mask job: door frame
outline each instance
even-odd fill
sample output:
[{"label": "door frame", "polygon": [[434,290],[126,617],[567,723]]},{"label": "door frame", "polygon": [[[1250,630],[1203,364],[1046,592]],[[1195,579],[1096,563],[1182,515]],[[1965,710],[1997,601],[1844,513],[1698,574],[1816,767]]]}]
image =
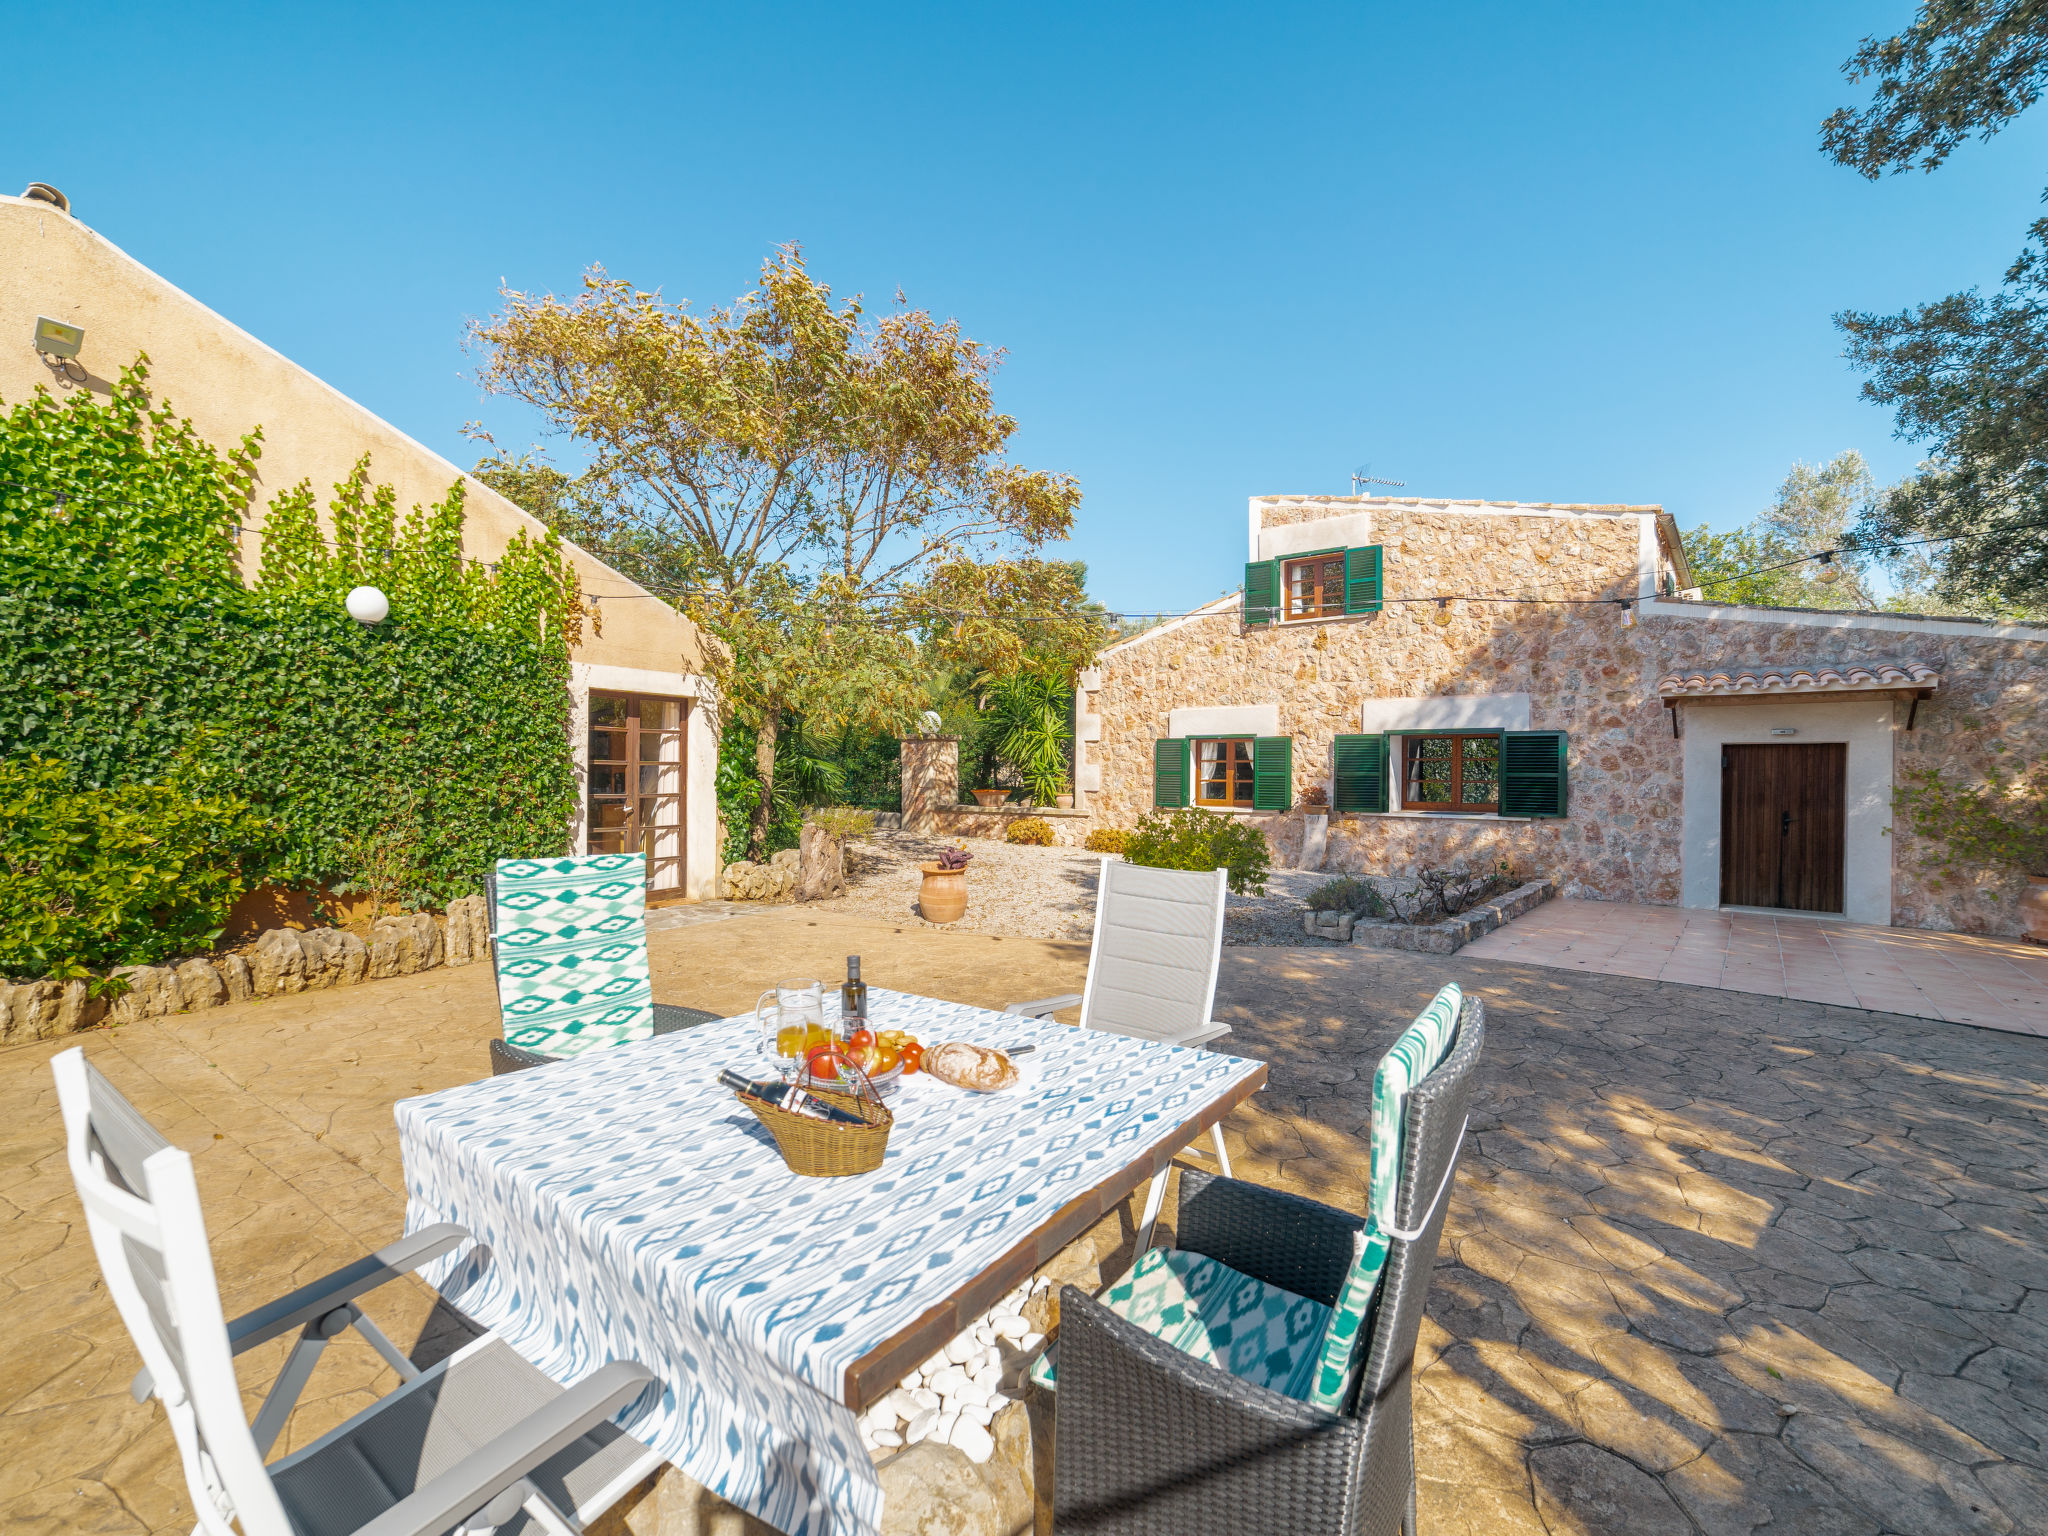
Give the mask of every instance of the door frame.
[{"label": "door frame", "polygon": [[[1888,693],[1856,696],[1754,696],[1717,700],[1685,700],[1681,705],[1682,761],[1681,906],[1715,911],[1721,908],[1721,748],[1728,744],[1842,743],[1847,745],[1844,816],[1844,910],[1840,916],[1849,921],[1890,927],[1893,919],[1893,843],[1891,836],[1895,733],[1902,722],[1895,697]],[[1835,914],[1799,913],[1823,921]],[[1789,737],[1772,734],[1787,727],[1797,733]]]},{"label": "door frame", "polygon": [[[600,729],[622,729],[595,724],[595,704],[599,697],[616,698],[633,706],[626,725],[625,792],[629,832],[636,828],[640,775],[648,768],[673,767],[678,788],[672,793],[678,807],[674,830],[678,839],[674,858],[675,885],[656,888],[652,882],[651,866],[653,854],[647,843],[648,828],[637,828],[639,849],[650,864],[647,892],[649,901],[678,899],[685,895],[688,883],[690,838],[689,727],[695,700],[672,694],[593,688],[585,699],[585,749],[583,853],[591,853],[589,813],[591,790],[589,779],[596,765],[587,757],[591,733]],[[636,749],[642,730],[642,708],[648,704],[673,704],[677,706],[676,755],[672,762],[645,759]],[[630,852],[636,839],[629,835],[625,840]]]},{"label": "door frame", "polygon": [[568,744],[576,780],[576,799],[564,836],[564,850],[582,851],[587,841],[589,694],[619,693],[685,700],[689,706],[685,712],[684,901],[716,897],[721,866],[716,783],[719,738],[723,713],[715,686],[709,679],[693,674],[571,661],[569,687],[571,703]]}]

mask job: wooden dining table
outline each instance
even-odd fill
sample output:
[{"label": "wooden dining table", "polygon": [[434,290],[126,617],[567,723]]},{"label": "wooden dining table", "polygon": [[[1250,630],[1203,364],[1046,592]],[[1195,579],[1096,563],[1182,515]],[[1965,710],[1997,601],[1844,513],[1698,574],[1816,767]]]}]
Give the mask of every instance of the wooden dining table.
[{"label": "wooden dining table", "polygon": [[792,1174],[764,1128],[716,1078],[723,1067],[765,1077],[775,1068],[751,1014],[398,1103],[410,1228],[453,1220],[479,1239],[427,1274],[450,1303],[565,1385],[611,1359],[639,1360],[661,1384],[619,1418],[622,1427],[705,1486],[788,1533],[873,1532],[880,1526],[881,1490],[853,1419],[1124,1199],[1266,1082],[1266,1064],[871,988],[868,1009],[873,1027],[906,1029],[928,1045],[947,1040],[1034,1050],[1017,1056],[1021,1081],[1000,1093],[968,1093],[922,1074],[905,1077],[887,1096],[894,1119],[882,1168],[830,1180]]}]

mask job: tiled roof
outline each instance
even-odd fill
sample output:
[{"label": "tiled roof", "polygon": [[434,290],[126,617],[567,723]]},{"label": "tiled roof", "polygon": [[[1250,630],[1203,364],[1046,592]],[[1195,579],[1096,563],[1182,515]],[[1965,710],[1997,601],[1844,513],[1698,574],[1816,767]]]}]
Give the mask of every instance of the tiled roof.
[{"label": "tiled roof", "polygon": [[1669,673],[1660,680],[1659,691],[1664,698],[1730,697],[1771,694],[1804,694],[1906,689],[1934,691],[1940,685],[1940,670],[1920,660],[1825,663],[1812,666],[1735,666],[1703,671]]}]

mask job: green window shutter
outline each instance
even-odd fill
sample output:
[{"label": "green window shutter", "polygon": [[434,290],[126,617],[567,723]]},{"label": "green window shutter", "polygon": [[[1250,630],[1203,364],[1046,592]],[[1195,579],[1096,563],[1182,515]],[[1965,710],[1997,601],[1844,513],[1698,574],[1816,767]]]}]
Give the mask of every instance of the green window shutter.
[{"label": "green window shutter", "polygon": [[1279,576],[1277,563],[1272,561],[1249,562],[1245,568],[1244,597],[1244,622],[1248,625],[1266,625],[1279,617]]},{"label": "green window shutter", "polygon": [[1189,805],[1190,772],[1189,743],[1184,737],[1155,740],[1155,783],[1154,806],[1162,808],[1179,808]]},{"label": "green window shutter", "polygon": [[1332,810],[1338,813],[1357,812],[1385,812],[1388,808],[1388,741],[1384,734],[1336,735],[1333,744],[1333,783]]},{"label": "green window shutter", "polygon": [[1272,737],[1254,739],[1253,772],[1254,783],[1253,808],[1260,810],[1285,811],[1293,804],[1291,737]]},{"label": "green window shutter", "polygon": [[1351,614],[1378,612],[1383,607],[1382,546],[1363,546],[1345,550],[1345,612]]},{"label": "green window shutter", "polygon": [[1550,819],[1568,815],[1567,758],[1567,733],[1559,731],[1502,732],[1499,799],[1499,815]]}]

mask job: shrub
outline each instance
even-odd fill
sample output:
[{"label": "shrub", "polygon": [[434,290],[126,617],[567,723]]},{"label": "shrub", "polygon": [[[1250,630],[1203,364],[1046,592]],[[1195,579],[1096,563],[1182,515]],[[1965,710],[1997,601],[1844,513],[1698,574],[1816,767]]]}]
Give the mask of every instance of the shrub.
[{"label": "shrub", "polygon": [[1993,771],[1982,784],[1957,785],[1937,769],[1908,770],[1894,795],[1895,805],[1905,814],[1915,834],[1940,844],[1921,861],[1947,875],[1966,874],[1985,864],[2002,865],[2031,875],[2048,876],[2048,769],[2038,768],[2010,778]]},{"label": "shrub", "polygon": [[815,808],[808,813],[807,820],[832,837],[843,839],[861,838],[871,835],[875,828],[875,815],[873,811],[851,806],[826,806]]},{"label": "shrub", "polygon": [[1131,863],[1160,868],[1203,871],[1226,868],[1228,888],[1234,893],[1263,895],[1270,866],[1270,849],[1260,830],[1234,818],[1193,807],[1149,815],[1129,834],[1123,854]]},{"label": "shrub", "polygon": [[1326,809],[1328,805],[1328,792],[1325,786],[1317,784],[1305,789],[1298,800],[1302,806],[1313,810]]},{"label": "shrub", "polygon": [[1084,843],[1085,850],[1090,852],[1123,855],[1131,833],[1123,829],[1098,828],[1089,833]]},{"label": "shrub", "polygon": [[1007,843],[1045,847],[1053,846],[1055,841],[1054,829],[1049,821],[1039,817],[1025,817],[1012,822],[1006,832],[1005,839]]},{"label": "shrub", "polygon": [[196,794],[176,778],[163,785],[131,784],[101,789],[73,789],[64,765],[45,757],[0,761],[0,969],[1,974],[73,979],[124,964],[147,964],[213,947],[237,898],[258,881],[275,846],[272,828],[235,796]]},{"label": "shrub", "polygon": [[1354,913],[1375,910],[1380,903],[1377,891],[1369,882],[1352,876],[1343,876],[1324,883],[1310,892],[1304,900],[1305,907],[1310,911]]}]

